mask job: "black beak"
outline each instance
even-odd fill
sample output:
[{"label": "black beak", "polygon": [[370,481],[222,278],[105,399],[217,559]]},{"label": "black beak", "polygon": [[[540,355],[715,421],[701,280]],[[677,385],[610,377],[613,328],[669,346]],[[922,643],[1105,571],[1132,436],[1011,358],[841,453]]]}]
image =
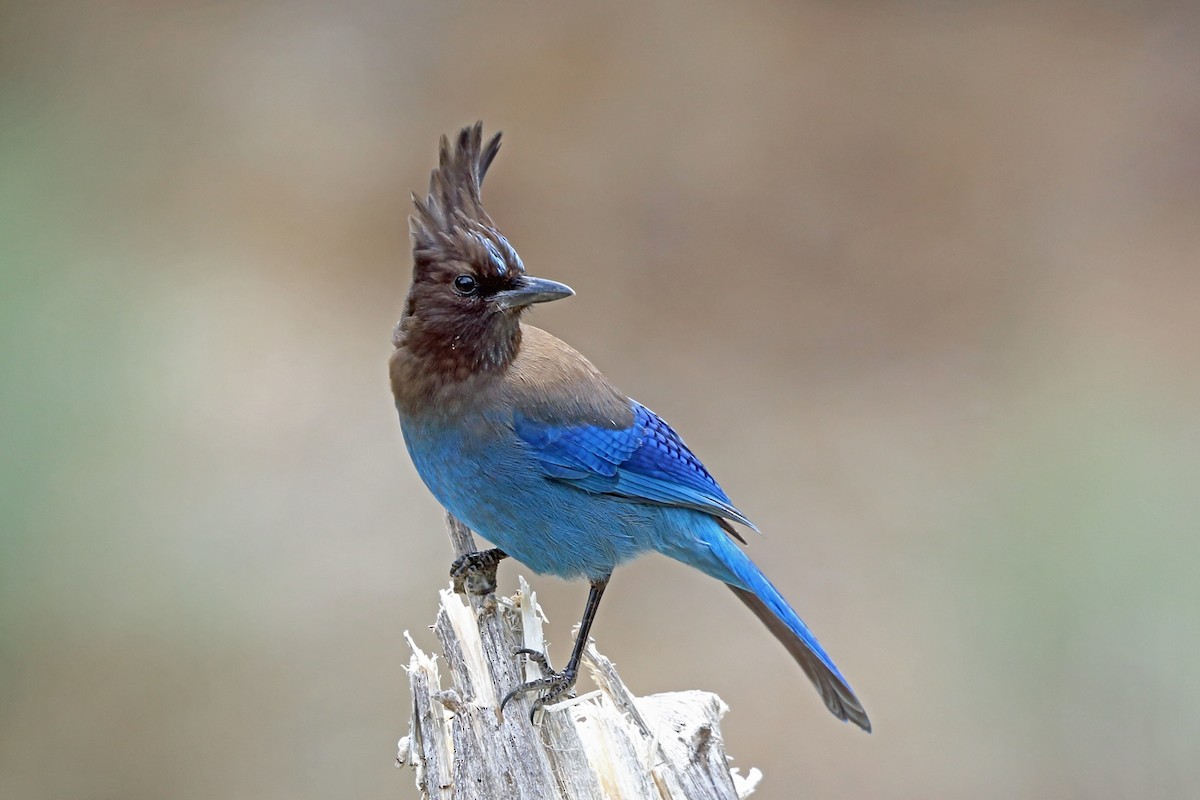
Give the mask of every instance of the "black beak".
[{"label": "black beak", "polygon": [[564,284],[550,280],[533,277],[521,276],[514,287],[495,293],[492,299],[501,309],[511,309],[522,308],[532,304],[547,302],[564,298],[574,295],[574,291]]}]

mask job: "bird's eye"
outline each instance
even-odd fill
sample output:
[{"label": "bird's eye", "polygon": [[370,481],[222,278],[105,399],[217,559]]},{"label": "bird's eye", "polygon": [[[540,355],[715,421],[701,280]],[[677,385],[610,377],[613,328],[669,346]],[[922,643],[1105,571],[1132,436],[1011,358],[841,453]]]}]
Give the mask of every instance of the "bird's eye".
[{"label": "bird's eye", "polygon": [[460,295],[467,296],[474,294],[477,290],[478,286],[475,278],[469,275],[464,274],[456,277],[453,283],[455,289]]}]

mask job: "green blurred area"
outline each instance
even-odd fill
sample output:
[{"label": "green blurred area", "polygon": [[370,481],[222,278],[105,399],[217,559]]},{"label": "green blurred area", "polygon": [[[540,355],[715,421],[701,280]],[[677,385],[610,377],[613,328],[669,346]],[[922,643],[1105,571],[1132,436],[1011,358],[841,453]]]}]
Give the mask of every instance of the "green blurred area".
[{"label": "green blurred area", "polygon": [[[0,798],[414,796],[411,773],[392,768],[395,740],[407,729],[406,628],[424,644],[450,555],[436,506],[407,462],[384,377],[391,330],[407,285],[407,192],[424,187],[439,135],[480,118],[507,133],[485,199],[532,272],[572,284],[579,296],[533,318],[586,353],[624,389],[669,418],[768,537],[748,546],[815,629],[862,696],[877,729],[869,739],[831,721],[793,663],[723,590],[658,558],[619,571],[593,634],[636,692],[705,687],[728,701],[724,743],[738,766],[764,769],[763,796],[984,797],[1185,797],[1200,794],[1200,692],[1190,675],[1200,660],[1200,225],[1200,16],[1194,4],[703,4],[603,7],[488,3],[0,3]],[[556,654],[565,649],[584,587],[538,577]]]}]

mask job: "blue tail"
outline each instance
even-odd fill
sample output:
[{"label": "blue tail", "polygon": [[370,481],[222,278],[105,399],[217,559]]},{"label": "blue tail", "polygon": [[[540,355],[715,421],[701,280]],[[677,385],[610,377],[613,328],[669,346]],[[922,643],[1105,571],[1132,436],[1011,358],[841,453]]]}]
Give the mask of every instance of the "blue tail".
[{"label": "blue tail", "polygon": [[723,532],[713,537],[706,536],[710,549],[706,555],[715,556],[718,564],[706,558],[697,559],[694,551],[683,558],[676,552],[666,552],[671,556],[697,567],[725,582],[739,599],[746,604],[788,650],[818,690],[829,710],[839,719],[852,722],[868,732],[872,729],[865,710],[846,680],[809,629],[778,591],[732,539]]}]

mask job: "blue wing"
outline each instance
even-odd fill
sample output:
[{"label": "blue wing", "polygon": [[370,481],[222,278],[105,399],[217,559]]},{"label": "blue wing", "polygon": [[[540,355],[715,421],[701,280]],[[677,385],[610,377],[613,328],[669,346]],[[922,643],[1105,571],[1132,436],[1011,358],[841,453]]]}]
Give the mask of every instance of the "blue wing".
[{"label": "blue wing", "polygon": [[571,483],[589,492],[619,495],[641,501],[689,508],[732,520],[758,530],[735,506],[718,484],[670,426],[650,410],[632,400],[635,419],[630,427],[617,430],[590,425],[554,426],[517,414],[514,426],[517,436],[532,448],[547,476]]}]

